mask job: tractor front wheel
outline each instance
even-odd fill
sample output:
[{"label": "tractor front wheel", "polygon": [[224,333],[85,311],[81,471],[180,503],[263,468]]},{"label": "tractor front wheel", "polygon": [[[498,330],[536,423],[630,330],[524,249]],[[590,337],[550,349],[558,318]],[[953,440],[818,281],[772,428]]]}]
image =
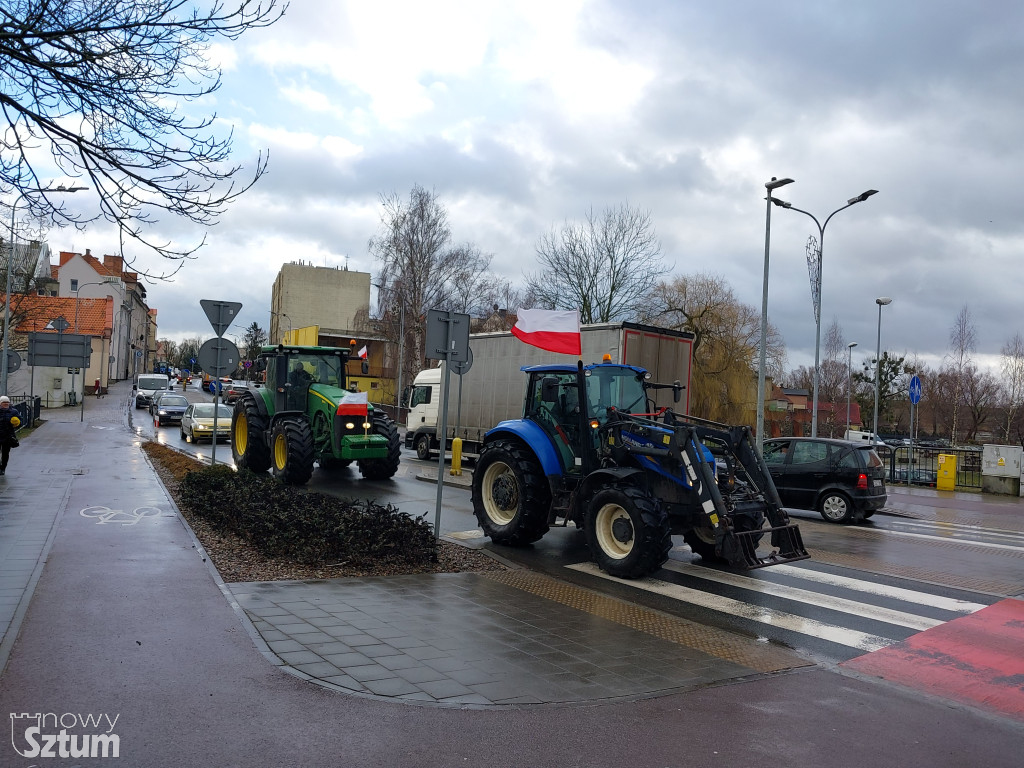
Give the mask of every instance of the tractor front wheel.
[{"label": "tractor front wheel", "polygon": [[595,560],[601,569],[615,577],[632,579],[645,576],[659,569],[667,559],[671,546],[671,529],[667,515],[653,496],[646,490],[631,486],[618,486],[599,491],[591,499],[587,507],[584,527],[587,543]]},{"label": "tractor front wheel", "polygon": [[307,420],[303,418],[282,418],[275,423],[271,432],[271,468],[275,477],[290,485],[304,485],[312,475],[314,461],[312,431]]},{"label": "tractor front wheel", "polygon": [[529,544],[540,539],[548,530],[548,511],[551,502],[550,491],[540,464],[531,452],[511,440],[498,440],[483,446],[473,473],[472,496],[474,513],[484,532],[496,544],[518,546]]},{"label": "tractor front wheel", "polygon": [[265,442],[264,434],[266,423],[252,395],[244,395],[236,401],[232,415],[231,442],[233,461],[237,467],[259,473],[268,470],[271,464],[270,452]]},{"label": "tractor front wheel", "polygon": [[358,460],[357,464],[363,477],[370,480],[382,480],[391,478],[397,473],[400,463],[401,443],[395,423],[388,415],[378,410],[371,416],[371,432],[376,435],[380,435],[386,437],[388,441],[387,455],[383,458]]}]

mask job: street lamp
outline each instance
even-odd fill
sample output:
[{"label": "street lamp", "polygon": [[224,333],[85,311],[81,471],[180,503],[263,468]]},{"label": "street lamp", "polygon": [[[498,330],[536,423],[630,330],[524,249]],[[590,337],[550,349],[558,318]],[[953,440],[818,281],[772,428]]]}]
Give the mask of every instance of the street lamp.
[{"label": "street lamp", "polygon": [[892,302],[892,298],[888,297],[880,297],[875,300],[878,307],[878,333],[876,351],[875,397],[874,402],[873,433],[873,443],[877,444],[878,440],[879,397],[880,375],[880,342],[881,312],[882,306],[888,305]]},{"label": "street lamp", "polygon": [[2,363],[0,363],[0,392],[8,394],[9,340],[10,306],[12,267],[15,249],[15,214],[18,203],[29,194],[50,192],[71,193],[88,189],[88,187],[66,187],[60,185],[55,188],[42,188],[23,190],[11,206],[10,245],[6,268],[6,277],[4,323],[2,350]]},{"label": "street lamp", "polygon": [[289,316],[285,313],[281,312],[276,312],[272,311],[269,313],[273,316],[277,316],[284,317],[288,322],[289,328],[288,332],[289,336],[289,341],[291,341],[290,338],[293,332],[292,326],[292,322]]},{"label": "street lamp", "polygon": [[790,203],[776,199],[772,201],[778,206],[805,214],[814,221],[819,231],[819,238],[814,268],[816,273],[812,281],[812,297],[815,316],[816,331],[815,342],[815,358],[813,378],[813,384],[812,427],[811,436],[816,438],[818,415],[820,370],[819,372],[821,316],[820,307],[822,276],[822,260],[824,231],[831,218],[839,212],[866,200],[872,195],[877,194],[877,190],[869,189],[857,196],[848,200],[847,204],[832,212],[825,220],[823,224],[812,214],[807,211],[793,207]]},{"label": "street lamp", "polygon": [[[80,299],[79,294],[80,290],[85,287],[92,286],[106,285],[118,282],[118,278],[110,277],[97,282],[92,282],[80,284],[72,291],[75,295],[75,308],[74,323],[72,333],[78,335],[78,324]],[[75,384],[75,376],[74,369],[72,369],[72,392],[77,394]],[[84,397],[84,379],[85,373],[83,370],[83,399]],[[102,363],[101,365],[101,373],[102,371]]]},{"label": "street lamp", "polygon": [[846,432],[850,432],[851,420],[851,404],[852,382],[852,349],[859,344],[856,342],[850,342],[848,345],[848,379],[847,402]]},{"label": "street lamp", "polygon": [[771,206],[773,202],[777,202],[772,196],[772,191],[782,186],[793,183],[793,179],[788,178],[780,179],[773,177],[770,182],[764,183],[767,190],[765,248],[763,272],[762,310],[760,332],[760,345],[758,379],[758,391],[756,421],[756,443],[758,454],[762,452],[764,433],[765,383],[768,314],[768,292]]}]

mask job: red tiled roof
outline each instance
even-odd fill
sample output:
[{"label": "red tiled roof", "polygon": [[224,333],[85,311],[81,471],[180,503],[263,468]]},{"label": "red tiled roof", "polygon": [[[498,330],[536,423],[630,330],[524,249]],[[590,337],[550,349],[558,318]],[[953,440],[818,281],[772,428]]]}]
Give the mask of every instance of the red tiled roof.
[{"label": "red tiled roof", "polygon": [[[42,332],[57,332],[45,327],[57,317],[63,317],[69,325],[65,332],[108,338],[112,335],[114,298],[110,297],[97,298],[51,297],[28,294],[12,296],[11,309],[13,315],[22,318],[14,328],[17,333]],[[76,302],[78,303],[77,312],[77,332],[75,327],[76,315]]]}]

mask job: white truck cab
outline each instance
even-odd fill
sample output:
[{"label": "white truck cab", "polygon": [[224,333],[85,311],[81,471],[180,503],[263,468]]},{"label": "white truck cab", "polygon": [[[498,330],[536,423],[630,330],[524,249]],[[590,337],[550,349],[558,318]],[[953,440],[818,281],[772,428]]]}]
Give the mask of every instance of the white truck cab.
[{"label": "white truck cab", "polygon": [[415,450],[419,459],[429,459],[431,446],[438,447],[437,427],[441,397],[443,369],[438,367],[420,371],[415,378],[409,396],[409,406],[405,444],[407,448]]}]

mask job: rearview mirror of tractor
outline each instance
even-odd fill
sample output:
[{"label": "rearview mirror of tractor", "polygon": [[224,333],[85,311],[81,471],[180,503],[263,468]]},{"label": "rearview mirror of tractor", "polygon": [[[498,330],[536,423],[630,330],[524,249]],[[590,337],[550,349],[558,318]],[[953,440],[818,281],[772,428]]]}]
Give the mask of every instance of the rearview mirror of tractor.
[{"label": "rearview mirror of tractor", "polygon": [[672,386],[673,394],[673,398],[675,403],[680,403],[683,387],[677,379]]},{"label": "rearview mirror of tractor", "polygon": [[361,364],[361,371],[363,375],[367,375],[369,372],[369,364],[367,360],[363,360]]},{"label": "rearview mirror of tractor", "polygon": [[552,403],[557,402],[558,396],[558,380],[554,377],[544,377],[541,383],[541,400],[546,403]]}]

